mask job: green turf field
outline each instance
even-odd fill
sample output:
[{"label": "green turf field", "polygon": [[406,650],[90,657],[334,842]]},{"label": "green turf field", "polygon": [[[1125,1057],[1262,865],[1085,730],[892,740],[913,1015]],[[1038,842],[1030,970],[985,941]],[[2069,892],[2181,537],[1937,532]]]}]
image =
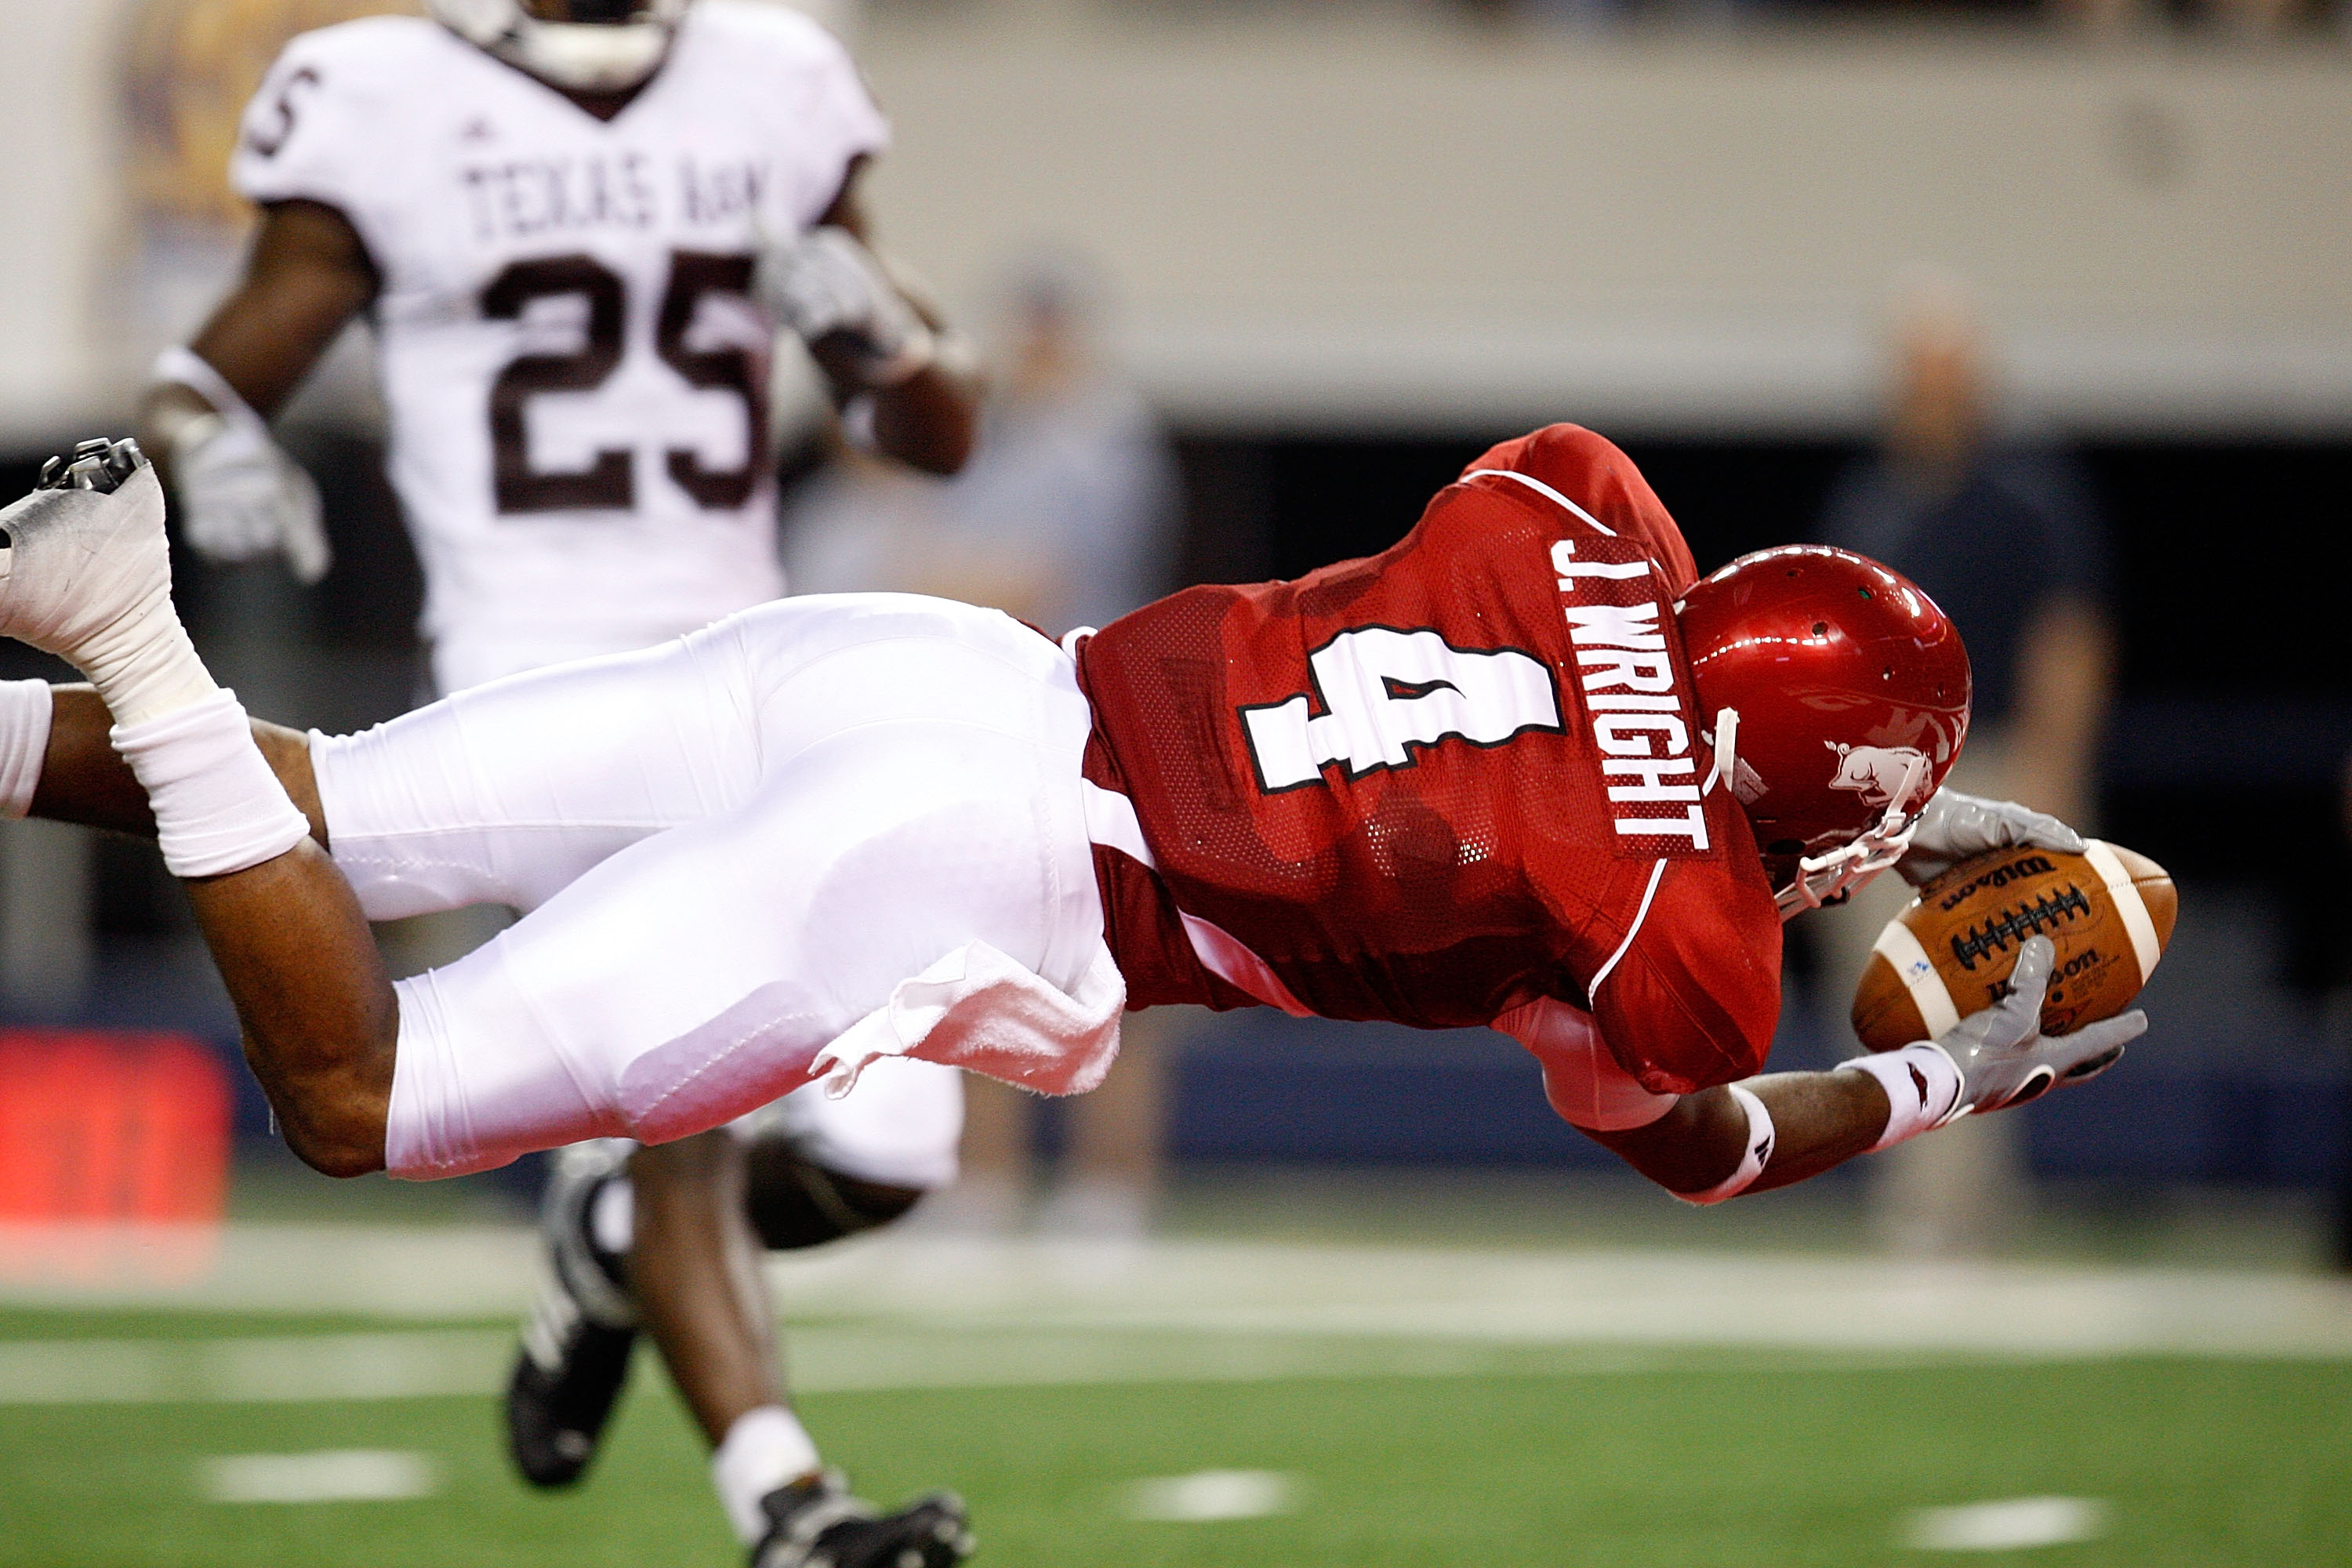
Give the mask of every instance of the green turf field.
[{"label": "green turf field", "polygon": [[[1554,1350],[1518,1357],[1506,1372],[824,1394],[803,1401],[809,1424],[867,1490],[884,1497],[948,1482],[971,1499],[986,1563],[1025,1568],[1089,1565],[1675,1565],[1683,1568],[1984,1561],[2260,1568],[2352,1562],[2352,1365],[2341,1362],[2137,1359],[2049,1363],[1864,1364],[1834,1357],[1698,1352],[1633,1360]],[[555,1499],[529,1495],[506,1474],[490,1400],[0,1405],[0,1564],[30,1568],[188,1568],[725,1564],[739,1561],[709,1501],[699,1451],[651,1361],[644,1361],[605,1458],[580,1492]],[[438,1476],[436,1496],[407,1501],[226,1504],[199,1494],[208,1458],[345,1449],[422,1454]],[[2098,1540],[2004,1555],[1929,1554],[1897,1544],[1916,1509],[2052,1493],[2104,1500],[2109,1525]],[[371,1325],[278,1318],[19,1310],[0,1315],[0,1342],[95,1338],[131,1343],[347,1332]],[[1270,1470],[1296,1479],[1290,1512],[1216,1522],[1139,1522],[1125,1514],[1133,1482],[1211,1469]]]}]

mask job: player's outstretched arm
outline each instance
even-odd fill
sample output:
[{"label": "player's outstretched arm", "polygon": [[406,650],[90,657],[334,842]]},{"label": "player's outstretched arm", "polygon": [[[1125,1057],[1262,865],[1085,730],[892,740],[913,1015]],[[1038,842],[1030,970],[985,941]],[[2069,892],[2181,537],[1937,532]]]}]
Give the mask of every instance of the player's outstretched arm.
[{"label": "player's outstretched arm", "polygon": [[835,201],[810,232],[769,245],[761,259],[755,287],[772,315],[801,335],[830,382],[837,403],[870,396],[874,443],[880,451],[916,468],[943,477],[958,472],[969,458],[977,433],[982,382],[936,306],[876,254],[856,189],[865,160],[853,165]]},{"label": "player's outstretched arm", "polygon": [[1875,1147],[1889,1122],[1891,1105],[1883,1085],[1866,1075],[1841,1072],[1767,1074],[1737,1086],[1762,1108],[1761,1124],[1731,1087],[1722,1086],[1684,1096],[1665,1116],[1647,1126],[1624,1131],[1586,1131],[1649,1179],[1687,1201],[1709,1203],[1805,1180]]},{"label": "player's outstretched arm", "polygon": [[[245,1030],[247,1056],[277,1113],[289,1146],[317,1170],[345,1176],[383,1168],[398,1016],[396,1001],[353,892],[320,845],[233,697],[213,683],[172,610],[161,485],[132,446],[89,443],[70,464],[53,464],[39,490],[0,513],[0,632],[75,662],[96,687],[52,707],[34,805],[51,816],[139,831],[151,826],[173,873],[182,879]],[[93,732],[101,714],[114,720],[104,739],[120,768],[100,762]],[[148,804],[144,820],[121,779],[127,771]],[[53,697],[37,687],[25,695],[49,707]],[[19,735],[44,731],[14,722],[0,728]]]},{"label": "player's outstretched arm", "polygon": [[315,582],[331,563],[318,494],[308,474],[274,443],[268,424],[348,322],[374,299],[381,284],[358,231],[340,211],[315,202],[291,201],[267,207],[243,278],[190,345],[165,351],[142,411],[142,438],[177,488],[186,541],[207,560],[239,561],[282,552],[301,581]]},{"label": "player's outstretched arm", "polygon": [[2045,937],[2023,944],[2006,999],[1963,1020],[1938,1039],[1849,1061],[1833,1072],[1769,1075],[1684,1096],[1662,1117],[1645,1126],[1619,1131],[1587,1131],[1654,1181],[1687,1201],[1705,1204],[1805,1180],[1849,1159],[1939,1128],[1961,1116],[2020,1106],[2059,1085],[2082,1081],[2110,1067],[2147,1026],[2145,1015],[2136,1011],[2054,1037],[2042,1035],[2039,1021],[2055,948]]}]

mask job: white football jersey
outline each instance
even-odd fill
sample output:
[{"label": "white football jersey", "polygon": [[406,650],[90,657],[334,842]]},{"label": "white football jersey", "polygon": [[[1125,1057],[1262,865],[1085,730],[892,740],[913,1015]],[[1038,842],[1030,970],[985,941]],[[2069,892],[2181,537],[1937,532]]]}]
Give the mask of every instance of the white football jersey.
[{"label": "white football jersey", "polygon": [[425,635],[482,650],[457,683],[557,656],[644,646],[781,594],[766,402],[773,330],[747,294],[757,238],[806,229],[836,198],[852,161],[886,145],[887,127],[839,42],[795,12],[744,0],[705,0],[689,10],[660,73],[609,123],[427,19],[366,18],[301,36],[289,44],[247,110],[232,175],[256,202],[311,198],[348,216],[383,276],[375,319],[392,435],[391,473],[425,569]]}]

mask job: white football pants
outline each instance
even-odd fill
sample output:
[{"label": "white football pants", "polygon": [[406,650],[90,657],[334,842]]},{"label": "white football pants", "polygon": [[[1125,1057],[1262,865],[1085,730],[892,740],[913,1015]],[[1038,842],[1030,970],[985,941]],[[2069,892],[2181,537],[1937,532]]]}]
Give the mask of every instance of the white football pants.
[{"label": "white football pants", "polygon": [[[333,855],[371,919],[392,919],[488,901],[516,907],[524,918],[467,958],[396,985],[402,1016],[385,1158],[394,1175],[441,1176],[498,1166],[525,1152],[602,1135],[660,1142],[733,1120],[805,1083],[814,1057],[944,954],[984,942],[1053,986],[1074,992],[1102,948],[1102,916],[1080,795],[1080,762],[1091,721],[1070,659],[1052,642],[997,612],[904,595],[779,600],[656,648],[535,671],[464,691],[356,737],[312,736],[311,750]],[[808,1096],[793,1107],[810,1157],[867,1181],[932,1186],[951,1178],[961,1099],[951,1068],[880,1058],[829,1112]]]}]

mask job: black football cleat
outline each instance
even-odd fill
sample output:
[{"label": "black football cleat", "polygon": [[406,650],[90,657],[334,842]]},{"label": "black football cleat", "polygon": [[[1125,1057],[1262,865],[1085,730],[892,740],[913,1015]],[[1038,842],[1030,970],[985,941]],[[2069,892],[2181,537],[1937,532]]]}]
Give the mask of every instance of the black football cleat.
[{"label": "black football cleat", "polygon": [[751,1568],[954,1568],[977,1548],[961,1500],[950,1491],[931,1492],[896,1512],[884,1516],[875,1506],[850,1495],[841,1473],[831,1469],[773,1491],[761,1500],[771,1528],[751,1554]]},{"label": "black football cleat", "polygon": [[597,1247],[590,1230],[594,1200],[608,1181],[623,1173],[635,1145],[621,1140],[600,1140],[559,1151],[542,1205],[541,1228],[547,1246],[548,1273],[527,1321],[505,1404],[509,1451],[522,1477],[538,1488],[562,1488],[576,1483],[588,1467],[625,1380],[637,1332],[635,1307],[625,1288],[625,1259]]}]

